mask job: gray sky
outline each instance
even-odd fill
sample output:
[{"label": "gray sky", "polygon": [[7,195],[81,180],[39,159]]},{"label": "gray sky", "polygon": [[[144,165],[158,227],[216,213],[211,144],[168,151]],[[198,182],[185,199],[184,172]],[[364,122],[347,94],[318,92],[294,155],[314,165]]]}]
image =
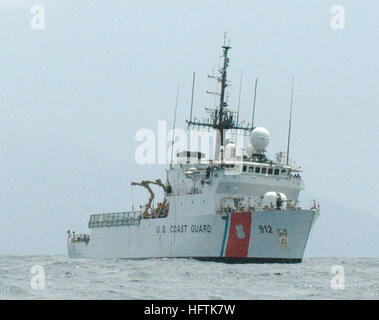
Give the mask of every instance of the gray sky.
[{"label": "gray sky", "polygon": [[[166,120],[171,127],[177,84],[181,84],[177,125],[184,128],[184,121],[188,116],[193,71],[197,74],[195,113],[202,115],[203,106],[213,106],[213,99],[204,92],[214,89],[214,84],[206,77],[217,65],[224,32],[228,32],[231,43],[230,77],[233,83],[230,93],[230,105],[237,104],[239,76],[242,68],[245,76],[241,102],[242,118],[250,119],[253,81],[259,78],[257,104],[256,124],[267,128],[271,134],[270,154],[286,148],[291,76],[295,75],[295,85],[292,156],[303,167],[307,193],[313,197],[328,199],[354,210],[363,210],[379,217],[377,206],[378,174],[378,116],[379,86],[378,1],[368,0],[363,2],[334,0],[282,1],[175,1],[163,0],[113,1],[3,0],[0,4],[0,99],[1,165],[9,171],[3,172],[1,213],[9,225],[3,224],[3,231],[16,232],[18,224],[32,206],[39,215],[54,223],[55,199],[48,191],[61,190],[55,194],[66,205],[65,210],[81,216],[75,222],[86,224],[90,210],[118,210],[129,207],[129,180],[163,175],[164,166],[160,165],[140,169],[134,160],[136,130],[143,128],[156,129],[157,120]],[[101,178],[96,170],[91,171],[91,179],[83,178],[80,198],[68,205],[63,199],[70,198],[73,186],[69,183],[62,188],[62,176],[57,176],[60,163],[65,162],[67,172],[73,172],[82,165],[84,170],[91,167],[102,170],[99,161],[95,166],[89,154],[104,160],[103,164],[120,163],[119,173],[104,167]],[[76,149],[89,151],[74,168],[67,165],[67,159],[53,148],[61,143]],[[44,30],[32,30],[30,9],[35,3],[46,7],[46,25]],[[342,5],[345,10],[345,30],[333,30],[330,25],[332,5]],[[94,183],[99,193],[104,183],[115,183],[102,188],[116,190],[111,197],[93,198]],[[20,235],[20,244],[14,244],[15,253],[23,241]],[[77,176],[85,175],[84,171],[77,171]],[[41,221],[40,231],[46,228]],[[39,172],[35,178],[31,172]],[[137,177],[138,172],[146,176]]]}]

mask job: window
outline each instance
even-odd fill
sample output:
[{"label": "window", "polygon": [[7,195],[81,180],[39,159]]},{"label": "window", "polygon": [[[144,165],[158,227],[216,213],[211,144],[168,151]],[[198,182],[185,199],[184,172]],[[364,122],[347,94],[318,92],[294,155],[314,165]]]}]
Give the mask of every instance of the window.
[{"label": "window", "polygon": [[247,172],[247,166],[245,164],[243,167],[243,172]]},{"label": "window", "polygon": [[275,169],[274,171],[274,175],[279,175],[279,169]]},{"label": "window", "polygon": [[267,168],[262,168],[261,174],[262,172],[262,174],[266,174],[267,170]]},{"label": "window", "polygon": [[271,168],[268,169],[268,174],[273,174],[273,169]]},{"label": "window", "polygon": [[282,175],[286,175],[286,170],[284,169],[281,170]]},{"label": "window", "polygon": [[255,169],[255,173],[260,173],[260,169],[262,169],[260,167],[256,167]]},{"label": "window", "polygon": [[254,172],[254,167],[250,166],[252,167],[249,167],[249,172],[252,173]]}]

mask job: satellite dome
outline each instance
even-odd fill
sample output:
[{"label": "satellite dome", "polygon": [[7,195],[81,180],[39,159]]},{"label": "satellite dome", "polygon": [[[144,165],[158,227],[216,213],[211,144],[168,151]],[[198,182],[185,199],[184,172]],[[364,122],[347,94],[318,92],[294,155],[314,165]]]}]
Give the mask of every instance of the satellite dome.
[{"label": "satellite dome", "polygon": [[263,201],[263,205],[265,206],[272,207],[276,206],[277,197],[277,193],[272,191],[264,194]]},{"label": "satellite dome", "polygon": [[246,150],[247,154],[249,157],[253,154],[254,150],[253,146],[250,144],[249,144]]},{"label": "satellite dome", "polygon": [[254,150],[260,153],[260,152],[264,152],[269,143],[270,137],[268,130],[262,127],[258,127],[253,130],[250,139],[252,147],[253,145]]},{"label": "satellite dome", "polygon": [[263,205],[272,208],[277,208],[278,204],[280,205],[279,209],[285,209],[287,205],[287,198],[285,194],[283,193],[281,193],[272,191],[265,193],[265,194],[263,198]]},{"label": "satellite dome", "polygon": [[282,202],[281,208],[284,209],[288,208],[287,207],[287,196],[283,193],[279,193],[280,197],[280,199]]},{"label": "satellite dome", "polygon": [[233,143],[228,143],[225,148],[225,158],[226,160],[231,159],[235,157],[236,149],[235,144]]}]

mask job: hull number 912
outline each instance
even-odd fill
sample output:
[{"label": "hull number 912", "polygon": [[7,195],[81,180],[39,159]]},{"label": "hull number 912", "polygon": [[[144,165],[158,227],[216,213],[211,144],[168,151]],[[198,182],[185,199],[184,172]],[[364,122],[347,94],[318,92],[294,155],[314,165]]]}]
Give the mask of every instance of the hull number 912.
[{"label": "hull number 912", "polygon": [[259,225],[259,227],[258,227],[260,232],[263,233],[268,233],[272,234],[273,232],[271,225]]}]

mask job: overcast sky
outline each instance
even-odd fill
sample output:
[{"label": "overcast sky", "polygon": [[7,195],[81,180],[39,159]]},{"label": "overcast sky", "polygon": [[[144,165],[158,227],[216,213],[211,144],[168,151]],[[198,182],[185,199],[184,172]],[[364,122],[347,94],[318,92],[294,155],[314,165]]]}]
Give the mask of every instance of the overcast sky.
[{"label": "overcast sky", "polygon": [[[189,112],[192,72],[197,74],[194,112],[202,117],[203,106],[213,107],[213,98],[206,95],[205,90],[214,90],[214,83],[206,78],[218,64],[224,32],[228,32],[232,48],[230,55],[230,78],[232,82],[229,101],[232,108],[237,105],[240,71],[244,72],[240,116],[249,122],[251,115],[252,90],[255,78],[259,79],[257,100],[256,125],[265,127],[270,131],[271,141],[268,151],[272,154],[286,148],[291,77],[295,76],[294,110],[291,155],[304,170],[306,193],[312,196],[331,200],[355,210],[364,210],[378,215],[378,149],[379,83],[378,60],[379,55],[378,30],[379,2],[375,0],[357,1],[326,0],[290,1],[232,1],[114,0],[110,1],[90,0],[73,1],[43,0],[1,0],[0,5],[0,129],[3,134],[2,149],[12,134],[23,137],[26,147],[34,145],[36,137],[44,136],[66,142],[116,161],[128,163],[127,170],[135,171],[134,153],[138,145],[134,134],[141,128],[157,129],[157,120],[166,120],[171,128],[177,84],[180,88],[177,124],[184,129]],[[46,10],[46,23],[43,31],[31,28],[31,6],[41,4]],[[345,28],[337,31],[331,27],[333,5],[342,5],[345,11]],[[148,166],[149,179],[161,174],[167,165]],[[0,187],[8,190],[14,179],[8,178]],[[15,191],[19,202],[25,201],[25,195]],[[18,186],[23,183],[22,169],[17,179]],[[63,161],[50,154],[49,161]],[[129,178],[128,171],[122,175]]]}]

